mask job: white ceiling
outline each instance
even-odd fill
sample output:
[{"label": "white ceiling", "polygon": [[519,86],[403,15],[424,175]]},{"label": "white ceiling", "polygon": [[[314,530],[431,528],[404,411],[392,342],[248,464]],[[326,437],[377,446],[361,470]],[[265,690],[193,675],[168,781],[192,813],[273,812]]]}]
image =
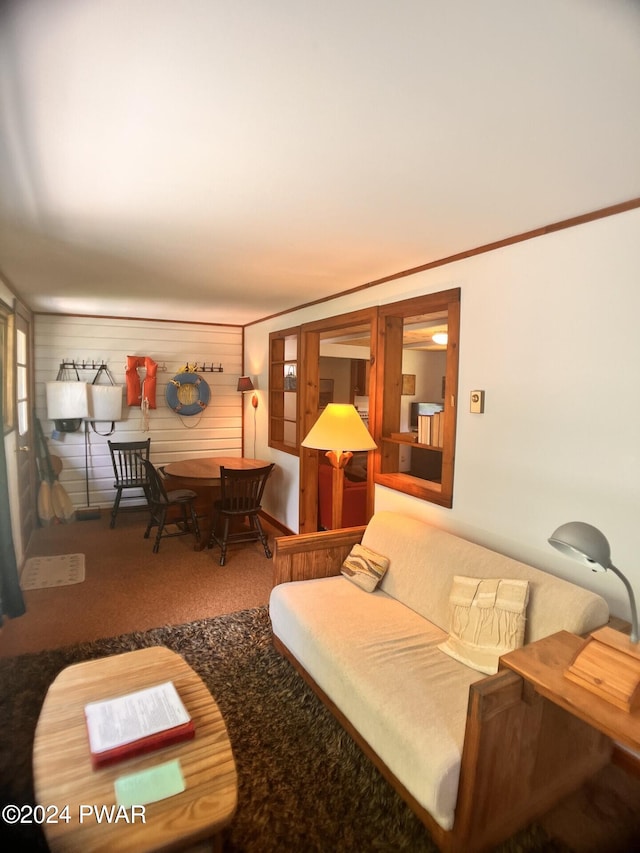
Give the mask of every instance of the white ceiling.
[{"label": "white ceiling", "polygon": [[7,0],[0,11],[0,272],[34,310],[244,323],[492,241],[640,196],[640,0],[214,0]]}]

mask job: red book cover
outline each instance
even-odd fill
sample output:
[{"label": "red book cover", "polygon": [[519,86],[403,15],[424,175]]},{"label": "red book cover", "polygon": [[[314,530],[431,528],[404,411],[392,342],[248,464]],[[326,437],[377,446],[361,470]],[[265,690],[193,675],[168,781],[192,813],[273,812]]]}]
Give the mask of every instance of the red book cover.
[{"label": "red book cover", "polygon": [[114,698],[90,703],[85,706],[85,713],[91,758],[94,768],[103,767],[128,758],[194,738],[195,727],[172,681],[150,687]]},{"label": "red book cover", "polygon": [[195,726],[191,719],[185,724],[135,740],[118,747],[98,753],[91,753],[92,766],[97,769],[155,750],[191,739],[195,736]]}]

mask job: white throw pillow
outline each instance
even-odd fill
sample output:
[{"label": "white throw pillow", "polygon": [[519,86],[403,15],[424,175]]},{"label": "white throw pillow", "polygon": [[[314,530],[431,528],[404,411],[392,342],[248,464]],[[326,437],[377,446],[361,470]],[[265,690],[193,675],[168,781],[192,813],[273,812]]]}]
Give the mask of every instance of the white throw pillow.
[{"label": "white throw pillow", "polygon": [[449,600],[450,630],[448,639],[437,647],[451,657],[483,673],[492,674],[497,673],[499,657],[523,645],[526,619],[525,615],[529,592],[529,581],[513,579],[481,579],[455,575]]},{"label": "white throw pillow", "polygon": [[373,592],[385,574],[389,565],[389,559],[359,544],[355,544],[342,565],[341,572],[346,578],[367,592]]}]

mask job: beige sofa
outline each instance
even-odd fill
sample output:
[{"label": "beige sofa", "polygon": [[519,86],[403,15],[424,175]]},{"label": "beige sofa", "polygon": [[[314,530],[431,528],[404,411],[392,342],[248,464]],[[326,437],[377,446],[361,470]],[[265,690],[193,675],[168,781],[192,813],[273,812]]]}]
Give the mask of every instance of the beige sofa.
[{"label": "beige sofa", "polygon": [[[565,746],[556,748],[558,768],[547,767],[551,779],[523,779],[518,769],[519,751],[527,751],[527,766],[532,765],[531,752],[538,740],[556,736],[557,719],[549,730],[544,713],[530,697],[525,697],[521,678],[505,670],[488,676],[452,658],[439,648],[449,637],[450,597],[454,576],[528,580],[525,639],[527,643],[564,629],[581,635],[607,622],[609,609],[602,598],[573,584],[414,519],[388,512],[376,513],[366,527],[281,538],[275,542],[275,585],[270,598],[270,614],[275,645],[291,660],[427,825],[440,848],[452,850],[487,849],[528,821],[562,791],[575,787],[607,760],[609,747],[603,739],[566,714],[559,726],[565,737],[589,739],[587,759],[577,755],[577,767]],[[388,570],[375,592],[367,592],[339,573],[343,562],[355,542],[389,559]],[[508,812],[490,796],[502,786],[513,786],[513,776],[523,787],[522,803],[512,802]],[[479,768],[479,757],[488,750],[493,752],[491,761]],[[500,764],[511,765],[506,777],[501,778]],[[558,781],[571,765],[565,786]],[[534,760],[531,775],[542,775]],[[467,720],[473,706],[476,719]]]}]

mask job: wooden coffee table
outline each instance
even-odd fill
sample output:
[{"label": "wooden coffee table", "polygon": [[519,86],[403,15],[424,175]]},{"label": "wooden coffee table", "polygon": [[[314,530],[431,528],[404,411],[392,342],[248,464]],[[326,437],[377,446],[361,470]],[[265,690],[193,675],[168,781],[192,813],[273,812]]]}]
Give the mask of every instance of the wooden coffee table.
[{"label": "wooden coffee table", "polygon": [[[33,757],[36,803],[44,807],[43,829],[51,851],[131,851],[137,853],[162,849],[179,849],[209,838],[221,846],[220,831],[231,822],[237,803],[237,772],[225,724],[220,711],[203,682],[179,655],[164,647],[158,646],[72,665],[59,674],[48,690],[36,728]],[[193,740],[170,746],[96,770],[92,768],[83,707],[89,702],[113,697],[169,681],[173,682],[195,725],[195,736]],[[152,767],[178,758],[187,789],[183,792],[129,812],[136,820],[100,821],[84,807],[96,805],[96,811],[116,805],[114,782],[118,777]],[[61,814],[66,805],[69,820],[46,821]]]}]

